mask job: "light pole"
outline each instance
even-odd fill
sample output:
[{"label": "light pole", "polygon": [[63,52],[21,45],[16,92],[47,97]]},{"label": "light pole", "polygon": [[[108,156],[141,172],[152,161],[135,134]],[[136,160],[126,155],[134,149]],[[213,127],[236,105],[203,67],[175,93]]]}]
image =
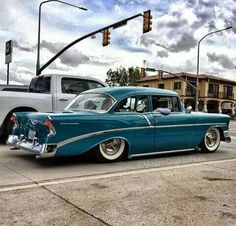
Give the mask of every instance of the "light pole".
[{"label": "light pole", "polygon": [[227,27],[223,29],[218,30],[208,33],[204,36],[198,41],[198,45],[197,60],[197,74],[196,81],[197,79],[196,84],[197,89],[196,92],[196,98],[195,111],[198,111],[199,99],[199,60],[200,48],[200,44],[203,39],[212,34],[224,31],[232,28],[232,26],[228,27]]},{"label": "light pole", "polygon": [[39,6],[38,24],[38,37],[37,50],[37,54],[36,71],[36,75],[38,75],[38,72],[40,68],[40,41],[41,25],[41,9],[43,4],[50,2],[56,2],[70,6],[83,10],[85,10],[86,12],[87,9],[83,7],[78,6],[65,2],[58,0],[47,0],[42,2],[41,2]]}]

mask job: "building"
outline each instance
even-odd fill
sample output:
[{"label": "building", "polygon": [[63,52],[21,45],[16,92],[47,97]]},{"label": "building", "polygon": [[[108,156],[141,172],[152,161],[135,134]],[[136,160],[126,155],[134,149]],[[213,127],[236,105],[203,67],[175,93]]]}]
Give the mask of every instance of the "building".
[{"label": "building", "polygon": [[[233,81],[226,79],[209,75],[200,74],[199,77],[199,111],[202,111],[212,113],[224,113],[232,115],[235,115],[236,109],[236,81]],[[168,74],[164,74],[161,79],[159,75],[150,76],[146,76],[137,81],[138,86],[153,87],[167,89],[176,91],[180,96],[185,106],[186,107],[190,105],[195,109],[195,102],[196,90],[190,85],[179,77],[183,78],[196,87],[196,76],[197,75],[183,72],[181,73],[176,73],[177,76],[172,75]]]}]

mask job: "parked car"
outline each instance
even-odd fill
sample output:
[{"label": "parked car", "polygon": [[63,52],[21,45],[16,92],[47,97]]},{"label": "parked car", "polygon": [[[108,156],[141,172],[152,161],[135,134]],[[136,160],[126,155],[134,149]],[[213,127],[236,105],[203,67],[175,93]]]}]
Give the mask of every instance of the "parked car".
[{"label": "parked car", "polygon": [[9,120],[13,112],[20,112],[27,111],[38,112],[61,111],[65,108],[72,99],[79,93],[89,89],[107,86],[106,84],[99,80],[91,77],[87,77],[72,75],[51,74],[49,75],[43,75],[32,78],[27,92],[22,92],[26,90],[18,90],[12,89],[15,87],[5,87],[8,91],[0,90],[0,136],[1,140],[6,141],[10,131],[10,127]]},{"label": "parked car", "polygon": [[13,125],[13,133],[9,137],[7,143],[15,148],[20,148],[31,152],[40,158],[58,156],[70,156],[79,155],[88,152],[97,157],[98,160],[110,162],[119,160],[124,156],[132,157],[136,156],[151,155],[158,153],[166,153],[187,150],[200,149],[206,152],[213,152],[217,150],[221,141],[230,142],[230,138],[228,133],[230,117],[228,115],[186,112],[183,108],[179,96],[175,92],[162,89],[139,87],[108,87],[85,91],[75,97],[62,113],[14,113],[11,118]]}]

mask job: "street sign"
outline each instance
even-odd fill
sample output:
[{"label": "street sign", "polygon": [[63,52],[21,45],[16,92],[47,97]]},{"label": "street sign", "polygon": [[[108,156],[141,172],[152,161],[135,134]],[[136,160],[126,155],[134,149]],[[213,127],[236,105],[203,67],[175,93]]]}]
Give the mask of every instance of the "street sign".
[{"label": "street sign", "polygon": [[146,71],[155,72],[157,70],[154,68],[146,68]]},{"label": "street sign", "polygon": [[12,56],[13,44],[12,40],[10,40],[6,42],[5,49],[5,64],[8,64],[12,62]]}]

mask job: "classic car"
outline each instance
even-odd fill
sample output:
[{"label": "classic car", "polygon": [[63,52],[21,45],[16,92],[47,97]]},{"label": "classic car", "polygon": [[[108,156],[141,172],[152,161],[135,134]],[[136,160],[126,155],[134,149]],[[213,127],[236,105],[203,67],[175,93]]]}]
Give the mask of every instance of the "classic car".
[{"label": "classic car", "polygon": [[14,113],[11,118],[13,129],[12,135],[9,136],[7,143],[14,148],[18,148],[35,153],[38,158],[58,156],[69,156],[80,155],[89,152],[99,160],[110,162],[119,160],[125,156],[130,158],[136,156],[151,155],[159,153],[163,153],[192,150],[196,149],[205,152],[215,152],[218,148],[221,141],[230,142],[229,129],[229,125],[230,117],[222,114],[212,114],[197,112],[193,112],[184,109],[182,103],[178,94],[172,91],[162,89],[141,87],[105,87],[86,91],[76,96],[66,108],[60,113],[34,113],[30,112]]}]

